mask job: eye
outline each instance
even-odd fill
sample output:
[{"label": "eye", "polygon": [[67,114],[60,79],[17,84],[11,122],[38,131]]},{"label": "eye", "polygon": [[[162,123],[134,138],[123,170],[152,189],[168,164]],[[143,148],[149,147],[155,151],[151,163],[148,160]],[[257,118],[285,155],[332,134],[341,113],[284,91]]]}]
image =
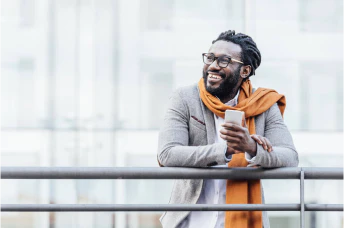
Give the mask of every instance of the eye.
[{"label": "eye", "polygon": [[207,60],[213,60],[215,58],[211,55],[207,55],[209,56],[206,56]]},{"label": "eye", "polygon": [[220,61],[220,63],[226,64],[230,62],[230,59],[228,58],[221,58]]}]

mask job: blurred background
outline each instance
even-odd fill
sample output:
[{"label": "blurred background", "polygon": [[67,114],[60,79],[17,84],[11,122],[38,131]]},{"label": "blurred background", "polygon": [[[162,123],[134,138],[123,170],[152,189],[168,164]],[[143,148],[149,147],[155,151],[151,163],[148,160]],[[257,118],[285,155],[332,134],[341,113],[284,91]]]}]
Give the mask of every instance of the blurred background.
[{"label": "blurred background", "polygon": [[[209,49],[211,42],[222,32],[230,29],[250,35],[256,42],[262,54],[262,63],[252,78],[253,87],[270,87],[287,96],[285,120],[293,136],[302,167],[343,167],[343,0],[187,0],[20,0],[1,0],[1,142],[1,166],[31,166],[156,167],[157,138],[170,95],[176,88],[198,82],[202,74],[203,64],[201,54]],[[168,202],[174,180],[2,180],[1,203],[156,203],[163,204]],[[61,212],[57,213],[3,213],[1,215],[1,227],[30,227],[39,228],[82,227],[151,228],[160,227],[159,212],[101,213],[90,212],[82,213]],[[305,187],[306,203],[343,203],[343,181],[306,180]],[[266,203],[299,203],[299,180],[264,180]],[[327,227],[336,228],[343,227],[343,214],[339,212],[306,212],[306,228]],[[271,227],[288,228],[299,227],[299,212],[269,212]]]}]

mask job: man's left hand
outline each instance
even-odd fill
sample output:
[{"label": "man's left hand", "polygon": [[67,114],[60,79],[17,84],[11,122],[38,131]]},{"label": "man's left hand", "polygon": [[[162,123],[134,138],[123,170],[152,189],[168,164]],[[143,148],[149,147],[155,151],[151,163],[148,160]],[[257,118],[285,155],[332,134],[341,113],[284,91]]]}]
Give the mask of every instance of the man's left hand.
[{"label": "man's left hand", "polygon": [[249,153],[252,157],[256,156],[257,145],[254,139],[252,139],[246,126],[243,127],[235,123],[231,122],[226,122],[221,125],[223,127],[220,131],[220,137],[228,142],[226,144],[235,150]]}]

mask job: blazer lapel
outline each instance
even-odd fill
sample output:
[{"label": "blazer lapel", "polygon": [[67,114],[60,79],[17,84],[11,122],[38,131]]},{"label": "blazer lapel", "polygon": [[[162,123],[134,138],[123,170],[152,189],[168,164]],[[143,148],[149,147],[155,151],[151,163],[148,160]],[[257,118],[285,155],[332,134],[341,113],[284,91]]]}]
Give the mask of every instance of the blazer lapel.
[{"label": "blazer lapel", "polygon": [[[214,114],[206,107],[200,97],[199,97],[204,118],[206,128],[207,136],[207,144],[211,144],[215,143],[216,131],[214,118]],[[197,85],[198,94],[199,93],[199,89]]]}]

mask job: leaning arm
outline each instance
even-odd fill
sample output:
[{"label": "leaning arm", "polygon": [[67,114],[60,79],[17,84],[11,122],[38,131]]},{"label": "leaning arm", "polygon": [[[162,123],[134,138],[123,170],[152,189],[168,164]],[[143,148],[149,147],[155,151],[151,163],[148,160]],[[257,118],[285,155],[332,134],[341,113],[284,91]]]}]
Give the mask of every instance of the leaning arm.
[{"label": "leaning arm", "polygon": [[274,151],[268,152],[261,146],[257,142],[257,152],[256,156],[252,158],[246,152],[245,155],[250,164],[249,166],[258,165],[262,167],[283,167],[298,166],[299,161],[298,158],[298,154],[293,143],[292,137],[284,122],[276,102],[267,112],[266,115],[267,115],[266,120],[264,133],[264,137],[268,138],[272,145]]},{"label": "leaning arm", "polygon": [[164,119],[163,125],[159,133],[158,152],[158,156],[157,156],[160,166],[181,167],[203,167],[226,164],[224,152],[226,151],[226,143],[216,143],[209,145],[193,146],[189,146],[189,121],[190,117],[189,110],[180,93],[180,90],[176,90],[170,99],[170,103]]}]

